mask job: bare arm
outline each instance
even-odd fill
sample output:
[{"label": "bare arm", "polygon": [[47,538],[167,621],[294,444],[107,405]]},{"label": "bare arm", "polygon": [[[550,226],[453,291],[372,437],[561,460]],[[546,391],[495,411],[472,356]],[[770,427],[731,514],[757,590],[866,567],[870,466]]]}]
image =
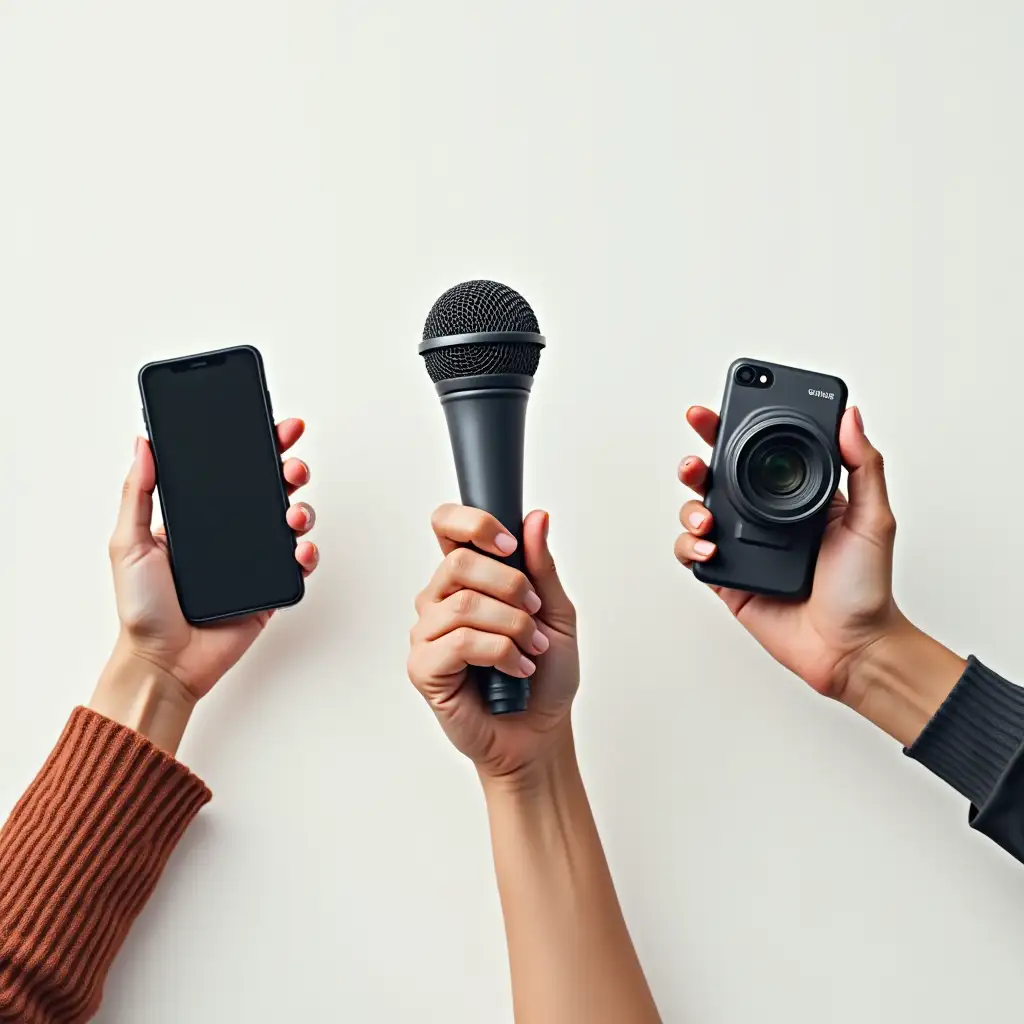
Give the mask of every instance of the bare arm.
[{"label": "bare arm", "polygon": [[622,913],[580,772],[570,734],[549,764],[536,770],[528,780],[484,779],[495,864],[509,951],[516,1022],[527,1024],[659,1024],[660,1018],[639,962]]},{"label": "bare arm", "polygon": [[[659,1018],[625,924],[576,760],[570,714],[579,679],[575,610],[561,586],[547,544],[548,514],[534,511],[525,519],[523,531],[526,575],[481,553],[506,554],[515,541],[492,516],[475,509],[445,505],[434,514],[434,528],[446,558],[417,601],[418,621],[411,632],[410,678],[430,704],[453,744],[476,764],[487,802],[496,872],[506,926],[516,1024],[655,1024]],[[532,692],[528,712],[496,717],[483,708],[469,666],[494,666],[514,676],[531,678]]]}]

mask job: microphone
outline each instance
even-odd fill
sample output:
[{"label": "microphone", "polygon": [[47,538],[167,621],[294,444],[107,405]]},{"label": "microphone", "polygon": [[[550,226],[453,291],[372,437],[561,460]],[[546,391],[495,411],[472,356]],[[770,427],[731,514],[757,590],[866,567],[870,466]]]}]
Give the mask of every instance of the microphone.
[{"label": "microphone", "polygon": [[[545,341],[532,308],[515,290],[493,281],[477,280],[459,284],[445,292],[435,303],[427,317],[419,350],[444,408],[453,451],[462,503],[493,514],[516,538],[519,545],[511,555],[501,560],[520,570],[524,569],[522,522],[525,416],[528,399]],[[526,711],[530,692],[529,679],[520,679],[486,666],[471,669],[484,701],[494,715]]]}]

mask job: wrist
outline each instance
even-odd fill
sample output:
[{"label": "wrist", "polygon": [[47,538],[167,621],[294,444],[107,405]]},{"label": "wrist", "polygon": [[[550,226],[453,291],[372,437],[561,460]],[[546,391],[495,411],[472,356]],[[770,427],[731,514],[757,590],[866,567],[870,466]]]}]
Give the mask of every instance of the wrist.
[{"label": "wrist", "polygon": [[841,698],[842,702],[881,728],[905,747],[910,746],[937,711],[965,669],[967,662],[915,626],[901,613],[897,613],[892,625],[878,638],[857,652],[851,659]]},{"label": "wrist", "polygon": [[496,775],[478,768],[478,773],[486,799],[530,801],[551,796],[569,780],[580,778],[571,723],[567,720],[558,730],[551,743],[535,758],[511,772]]},{"label": "wrist", "polygon": [[[490,828],[494,855],[500,878],[504,871],[518,872],[528,863],[543,864],[546,873],[553,875],[565,868],[570,871],[576,852],[592,840],[599,848],[588,799],[576,756],[571,730],[567,729],[565,734],[540,757],[516,772],[498,776],[480,774]],[[508,863],[509,855],[514,852],[513,864]]]},{"label": "wrist", "polygon": [[136,732],[170,755],[175,755],[197,700],[177,678],[154,663],[132,651],[119,641],[101,675],[88,706],[91,710]]}]

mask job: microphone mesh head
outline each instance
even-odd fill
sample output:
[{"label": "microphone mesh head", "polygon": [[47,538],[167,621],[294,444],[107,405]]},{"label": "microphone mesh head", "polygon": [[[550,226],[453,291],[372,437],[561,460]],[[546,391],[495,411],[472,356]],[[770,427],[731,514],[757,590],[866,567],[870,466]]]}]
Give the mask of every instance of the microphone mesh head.
[{"label": "microphone mesh head", "polygon": [[533,309],[518,292],[497,282],[485,280],[474,280],[457,285],[445,292],[435,303],[427,317],[423,332],[423,341],[462,334],[511,331],[541,333]]},{"label": "microphone mesh head", "polygon": [[[460,284],[446,291],[435,303],[427,317],[423,333],[423,341],[465,334],[489,332],[515,332],[540,333],[537,318],[527,301],[513,289],[493,281],[477,280]],[[527,343],[459,344],[436,348],[423,353],[430,379],[435,383],[459,377],[501,373],[534,376],[539,363],[541,346]]]}]

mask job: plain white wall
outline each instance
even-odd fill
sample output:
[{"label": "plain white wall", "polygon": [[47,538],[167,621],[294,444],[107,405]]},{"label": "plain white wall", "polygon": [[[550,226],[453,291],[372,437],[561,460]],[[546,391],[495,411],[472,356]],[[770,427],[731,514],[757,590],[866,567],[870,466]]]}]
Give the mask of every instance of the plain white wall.
[{"label": "plain white wall", "polygon": [[948,1022],[1004,1016],[1024,998],[1024,870],[966,827],[966,805],[864,722],[818,699],[766,658],[674,560],[679,459],[696,448],[682,417],[689,402],[717,403],[728,360],[743,353],[842,374],[888,464],[898,522],[897,597],[910,616],[954,647],[1021,679],[1018,581],[1024,569],[1018,453],[1024,160],[1024,7],[1012,0],[821,2],[432,2],[180,0],[175,4],[9,0],[0,7],[0,325],[6,458],[0,802],[5,812],[38,768],[74,703],[86,700],[116,632],[105,545],[140,418],[134,372],[146,360],[244,340],[262,348],[278,413],[304,416],[322,565],[301,608],[286,614],[197,714],[180,756],[215,790],[114,967],[103,1022],[338,1020],[473,1023],[511,1020],[503,940],[479,788],[404,678],[412,599],[438,561],[426,521],[432,506],[457,494],[442,413],[415,350],[423,317],[440,291],[466,277],[493,276],[527,295],[548,338],[530,410],[527,499],[553,512],[552,542],[581,617],[584,682],[576,718],[584,770],[632,931],[667,1022]]}]

